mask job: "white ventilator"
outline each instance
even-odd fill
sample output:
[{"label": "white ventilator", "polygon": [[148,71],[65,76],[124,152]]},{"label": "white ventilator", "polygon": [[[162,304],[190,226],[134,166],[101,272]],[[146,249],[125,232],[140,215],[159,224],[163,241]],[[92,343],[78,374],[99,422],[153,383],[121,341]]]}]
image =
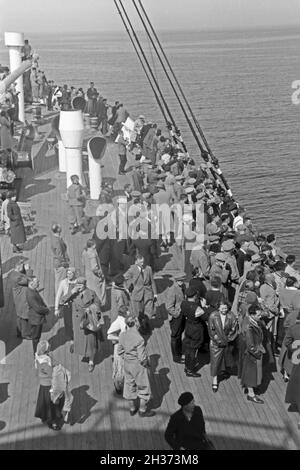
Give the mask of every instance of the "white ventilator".
[{"label": "white ventilator", "polygon": [[[22,55],[21,51],[24,44],[24,37],[23,33],[9,32],[4,33],[5,44],[9,49],[10,71],[11,73],[18,69],[22,64]],[[19,106],[19,115],[18,117],[20,121],[25,122],[24,92],[23,83],[23,76],[21,73],[16,79],[16,91],[20,93],[18,94]]]},{"label": "white ventilator", "polygon": [[82,160],[82,149],[84,125],[83,121],[82,112],[79,110],[72,110],[68,111],[60,111],[59,130],[63,145],[65,149],[66,160],[67,186],[68,187],[72,184],[71,179],[71,175],[78,175],[81,185],[83,181]]},{"label": "white ventilator", "polygon": [[87,147],[88,153],[89,174],[90,192],[90,198],[97,200],[99,196],[101,190],[102,178],[101,164],[101,160],[105,152],[107,144],[105,138],[97,136],[92,138],[88,141]]}]

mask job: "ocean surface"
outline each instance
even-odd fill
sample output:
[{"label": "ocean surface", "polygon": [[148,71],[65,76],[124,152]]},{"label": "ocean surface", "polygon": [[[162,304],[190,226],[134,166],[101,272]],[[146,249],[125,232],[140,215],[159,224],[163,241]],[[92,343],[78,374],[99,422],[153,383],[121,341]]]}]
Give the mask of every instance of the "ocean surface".
[{"label": "ocean surface", "polygon": [[[287,252],[297,254],[300,262],[300,200],[299,196],[300,162],[300,106],[292,103],[292,82],[300,79],[300,28],[263,29],[236,31],[210,31],[162,32],[158,34],[195,113],[231,187],[235,198],[245,207],[259,230],[265,233],[276,232],[280,244]],[[31,44],[40,56],[40,68],[45,71],[47,77],[62,85],[66,83],[87,89],[90,81],[94,81],[98,91],[112,103],[116,100],[122,101],[133,117],[141,113],[163,126],[163,121],[151,89],[126,33],[82,33],[61,35],[28,35]],[[142,37],[144,48],[171,110],[186,142],[191,155],[199,160],[199,152],[171,89],[163,75],[146,39]],[[8,65],[8,53],[0,42],[0,63]]]}]

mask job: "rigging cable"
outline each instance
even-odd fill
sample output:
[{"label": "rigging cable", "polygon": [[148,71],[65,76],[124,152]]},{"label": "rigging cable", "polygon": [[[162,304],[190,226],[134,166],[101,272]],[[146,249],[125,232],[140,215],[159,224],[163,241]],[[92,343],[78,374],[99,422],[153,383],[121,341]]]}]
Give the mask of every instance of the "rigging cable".
[{"label": "rigging cable", "polygon": [[[126,11],[122,2],[122,0],[119,0],[119,3],[123,11],[131,30],[133,35],[142,55],[145,62],[147,66],[153,81],[154,82],[161,99],[164,105],[166,111],[169,117],[169,122],[167,119],[167,126],[172,136],[175,143],[178,144],[178,140],[176,136],[172,131],[172,124],[175,130],[177,127],[175,121],[166,101],[163,95],[160,87],[154,75],[148,60],[138,38]],[[120,15],[121,15],[120,9],[119,9],[117,4],[117,0],[113,0],[116,6]]]},{"label": "rigging cable", "polygon": [[[154,36],[160,49],[180,92],[185,103],[191,115],[195,125],[207,149],[207,151],[200,147],[201,153],[203,158],[207,163],[207,157],[210,156],[211,160],[211,164],[216,168],[216,172],[222,181],[229,195],[232,196],[230,188],[219,166],[218,159],[214,155],[209,145],[202,129],[189,103],[181,86],[169,61],[165,53],[160,41],[146,12],[141,0],[139,0],[139,4]],[[156,47],[154,46],[157,54],[166,74],[171,84],[175,94],[182,109],[182,104],[166,70],[163,64],[159,54]],[[147,28],[136,5],[135,0],[133,0],[134,5],[143,23],[148,35],[149,33]],[[196,140],[198,144],[198,135]]]},{"label": "rigging cable", "polygon": [[144,64],[139,52],[135,44],[131,34],[129,30],[122,14],[117,4],[116,0],[114,0],[117,9],[122,21],[130,39],[133,46],[140,62],[148,80],[156,99],[158,105],[167,125],[169,125],[169,122],[167,116],[159,98],[151,80],[151,79]]},{"label": "rigging cable", "polygon": [[[196,141],[201,152],[202,154],[205,150],[197,135],[188,115],[175,87],[167,70],[156,46],[151,35],[147,26],[139,10],[135,1],[136,0],[132,0],[134,6],[136,10],[143,25],[147,35],[151,42],[159,60],[164,71],[174,92],[177,99],[187,121],[191,131]],[[179,133],[178,136],[180,137]]]}]

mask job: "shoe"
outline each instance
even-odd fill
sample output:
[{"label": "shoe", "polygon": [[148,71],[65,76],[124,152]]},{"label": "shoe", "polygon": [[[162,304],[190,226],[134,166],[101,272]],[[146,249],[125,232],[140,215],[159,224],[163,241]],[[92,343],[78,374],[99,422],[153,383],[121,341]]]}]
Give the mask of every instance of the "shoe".
[{"label": "shoe", "polygon": [[247,395],[247,400],[250,401],[251,401],[258,404],[264,404],[264,401],[257,396],[255,395],[256,396],[251,396]]},{"label": "shoe", "polygon": [[60,427],[55,423],[52,424],[51,425],[50,423],[49,428],[55,431],[59,431],[60,429]]},{"label": "shoe", "polygon": [[219,384],[212,384],[212,390],[215,394],[217,392],[219,388]]},{"label": "shoe", "polygon": [[150,410],[149,411],[141,412],[140,409],[138,413],[140,417],[152,417],[156,415],[156,413],[155,412]]},{"label": "shoe", "polygon": [[71,344],[69,350],[72,355],[74,352],[74,344]]},{"label": "shoe", "polygon": [[117,174],[122,175],[126,175],[126,173],[124,172],[120,172]]},{"label": "shoe", "polygon": [[196,378],[197,377],[201,377],[201,374],[199,373],[189,371],[185,371],[186,376],[188,377],[192,377]]},{"label": "shoe", "polygon": [[185,360],[182,358],[175,358],[177,359],[173,359],[174,364],[175,363],[184,364]]},{"label": "shoe", "polygon": [[89,364],[88,368],[89,372],[93,372],[93,371],[95,367],[95,365],[93,364]]},{"label": "shoe", "polygon": [[134,416],[138,411],[138,408],[136,408],[132,410],[132,409],[129,410],[130,414],[130,416]]}]

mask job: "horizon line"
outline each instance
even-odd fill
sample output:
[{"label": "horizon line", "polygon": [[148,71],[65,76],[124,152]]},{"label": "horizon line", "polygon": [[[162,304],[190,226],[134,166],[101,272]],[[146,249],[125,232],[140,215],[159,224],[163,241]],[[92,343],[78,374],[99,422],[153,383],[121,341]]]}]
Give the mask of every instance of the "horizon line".
[{"label": "horizon line", "polygon": [[[261,25],[238,26],[214,27],[210,27],[198,28],[194,27],[190,28],[176,28],[172,29],[166,28],[158,28],[157,30],[158,34],[160,32],[164,33],[169,32],[218,32],[225,31],[223,32],[238,31],[245,31],[271,29],[277,28],[281,29],[290,28],[300,28],[300,21],[299,23],[287,24]],[[60,34],[64,35],[82,33],[87,34],[104,33],[102,34],[119,33],[126,33],[126,31],[122,29],[114,29],[102,30],[100,31],[96,29],[90,30],[79,30],[79,29],[72,31],[58,31],[48,30],[42,29],[44,30],[27,31],[23,34],[28,35],[40,34],[38,35]],[[12,29],[9,29],[5,31],[0,30],[0,35],[2,35],[7,31],[12,31]],[[136,32],[140,33],[145,31],[142,29],[136,29]]]}]

